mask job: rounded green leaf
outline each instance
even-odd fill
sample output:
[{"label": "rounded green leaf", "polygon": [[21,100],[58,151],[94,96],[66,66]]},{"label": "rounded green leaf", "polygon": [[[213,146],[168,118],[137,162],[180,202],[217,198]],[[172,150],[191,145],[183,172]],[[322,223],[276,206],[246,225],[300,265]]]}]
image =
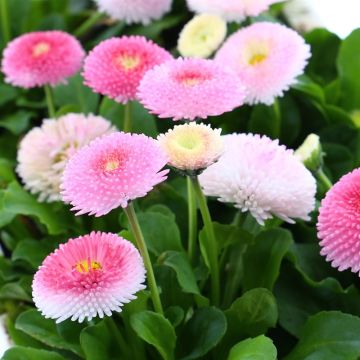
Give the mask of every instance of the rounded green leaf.
[{"label": "rounded green leaf", "polygon": [[262,335],[252,339],[247,339],[239,343],[232,348],[229,355],[227,360],[277,360],[277,351],[271,339],[268,338]]},{"label": "rounded green leaf", "polygon": [[170,360],[174,358],[174,352],[176,341],[176,335],[173,326],[166,318],[159,314],[149,311],[144,311],[133,315],[130,319],[130,324],[139,337],[143,339],[146,342],[154,346],[159,352],[164,360]]},{"label": "rounded green leaf", "polygon": [[[51,347],[64,350],[68,350],[80,356],[84,355],[79,344],[78,338],[66,339],[58,333],[57,327],[54,320],[46,319],[42,316],[38,310],[32,309],[27,311],[20,314],[17,319],[15,325],[16,329],[20,330],[24,332],[34,338]],[[79,326],[78,324],[74,323],[73,326]]]},{"label": "rounded green leaf", "polygon": [[196,311],[195,312],[193,317],[189,320],[184,329],[181,337],[179,341],[179,353],[183,355],[182,360],[188,360],[200,358],[206,354],[218,344],[225,334],[227,327],[227,323],[226,318],[222,311],[214,307],[207,308],[202,308]]},{"label": "rounded green leaf", "polygon": [[27,347],[18,346],[10,349],[5,352],[1,360],[64,360],[66,359],[57,353],[44,350]]},{"label": "rounded green leaf", "polygon": [[291,233],[286,230],[278,228],[261,232],[256,238],[254,244],[250,246],[244,256],[244,285],[245,289],[250,289],[258,287],[263,287],[272,290],[280,271],[280,266],[283,258],[293,241]]},{"label": "rounded green leaf", "polygon": [[322,312],[310,318],[302,329],[299,342],[295,348],[285,359],[290,360],[357,360],[360,355],[360,318],[355,316],[334,311],[332,312]]}]

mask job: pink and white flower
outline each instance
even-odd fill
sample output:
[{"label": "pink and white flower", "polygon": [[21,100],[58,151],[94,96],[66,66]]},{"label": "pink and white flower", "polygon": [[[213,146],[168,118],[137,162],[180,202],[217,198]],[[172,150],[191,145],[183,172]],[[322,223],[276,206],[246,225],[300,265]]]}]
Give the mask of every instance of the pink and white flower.
[{"label": "pink and white flower", "polygon": [[135,294],[144,288],[145,272],[143,261],[138,251],[133,244],[115,234],[96,232],[90,234],[71,239],[45,258],[35,275],[32,286],[34,302],[36,306],[46,318],[56,319],[57,324],[67,319],[82,322],[86,319],[89,321],[95,317],[111,316],[112,312],[120,312],[123,305],[135,299]]}]

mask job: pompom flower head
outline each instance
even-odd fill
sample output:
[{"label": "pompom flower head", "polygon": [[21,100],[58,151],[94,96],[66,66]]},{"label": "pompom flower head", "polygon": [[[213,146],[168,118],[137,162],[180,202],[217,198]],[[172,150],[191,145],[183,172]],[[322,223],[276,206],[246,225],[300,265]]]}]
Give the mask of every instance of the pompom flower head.
[{"label": "pompom flower head", "polygon": [[104,12],[113,18],[124,22],[128,24],[133,23],[138,23],[147,24],[154,20],[161,18],[164,14],[170,10],[172,2],[172,0],[95,0],[98,6],[100,11]]},{"label": "pompom flower head", "polygon": [[182,119],[193,120],[197,118],[201,118],[205,119],[209,116],[216,116],[232,110],[242,104],[245,97],[245,90],[243,86],[232,71],[227,69],[211,60],[199,59],[184,59],[180,58],[178,59],[169,61],[147,72],[140,84],[138,95],[141,103],[152,113],[157,115],[161,118],[173,118],[173,120],[178,120]]},{"label": "pompom flower head", "polygon": [[178,169],[188,171],[196,171],[204,169],[218,160],[222,152],[223,146],[221,135],[221,129],[213,129],[208,125],[192,123],[179,125],[164,134],[159,134],[158,139],[160,145],[164,150],[168,156],[170,165]]},{"label": "pompom flower head", "polygon": [[101,216],[120,206],[125,208],[129,201],[146,195],[153,187],[166,179],[167,170],[161,170],[167,163],[166,155],[155,140],[144,135],[117,132],[97,139],[81,149],[70,159],[64,172],[62,187],[63,200],[69,203],[73,206],[72,210],[77,211],[77,215],[88,213],[97,216]]},{"label": "pompom flower head", "polygon": [[332,266],[341,270],[350,269],[357,274],[360,270],[360,190],[360,169],[357,169],[345,175],[327,192],[326,196],[322,201],[319,211],[318,223],[317,225],[321,248],[321,255],[326,256],[326,260],[331,262]]},{"label": "pompom flower head", "polygon": [[197,13],[206,13],[215,14],[219,16],[228,21],[234,21],[238,22],[243,20],[247,16],[256,16],[264,11],[268,10],[269,6],[283,0],[213,0],[187,0],[187,2],[189,9]]},{"label": "pompom flower head", "polygon": [[83,75],[85,80],[85,84],[94,90],[93,91],[109,97],[120,103],[125,103],[136,98],[136,92],[140,82],[146,71],[172,58],[168,52],[151,41],[141,36],[124,36],[120,38],[113,38],[103,41],[92,50],[85,60]]},{"label": "pompom flower head", "polygon": [[268,137],[250,134],[235,134],[224,136],[225,151],[217,162],[206,169],[199,177],[200,183],[206,195],[217,197],[221,202],[232,203],[243,212],[249,211],[260,224],[274,215],[291,223],[294,218],[309,220],[309,214],[314,208],[315,204],[316,182],[312,175],[294,155],[292,150],[287,149]]},{"label": "pompom flower head", "polygon": [[284,91],[288,90],[290,86],[296,82],[296,77],[302,74],[310,56],[310,47],[305,43],[303,38],[294,31],[280,24],[265,22],[259,22],[239,30],[227,39],[216,55],[215,60],[222,64],[230,67],[239,75],[240,79],[248,89],[248,95],[246,102],[250,104],[254,104],[261,103],[269,105],[274,102],[275,97],[282,96]]},{"label": "pompom flower head", "polygon": [[104,315],[111,316],[113,311],[120,312],[123,305],[136,298],[135,294],[140,290],[144,289],[145,271],[142,259],[137,249],[128,241],[114,234],[97,232],[74,239],[70,239],[66,244],[61,244],[58,250],[47,256],[35,275],[32,286],[33,292],[33,298],[36,306],[46,318],[56,319],[57,324],[69,318],[74,321],[83,322],[85,318],[89,321],[97,316],[103,319]]},{"label": "pompom flower head", "polygon": [[2,70],[5,75],[5,81],[15,86],[26,88],[30,88],[47,85],[55,85],[66,82],[67,78],[72,76],[80,70],[85,53],[80,44],[74,37],[67,33],[60,31],[44,31],[42,32],[33,32],[22,35],[10,42],[4,50],[2,64]]},{"label": "pompom flower head", "polygon": [[225,21],[216,15],[203,14],[196,16],[186,24],[180,34],[178,42],[178,50],[181,55],[185,57],[207,58],[219,47],[225,38],[227,30]]},{"label": "pompom flower head", "polygon": [[39,194],[39,201],[47,200],[49,202],[60,200],[60,188],[61,178],[66,164],[68,160],[77,150],[97,137],[111,132],[115,130],[107,120],[99,116],[79,114],[72,113],[63,116],[57,119],[45,119],[41,127],[36,127],[26,134],[20,143],[17,158],[18,162],[17,171],[25,184],[25,188],[36,194]]}]

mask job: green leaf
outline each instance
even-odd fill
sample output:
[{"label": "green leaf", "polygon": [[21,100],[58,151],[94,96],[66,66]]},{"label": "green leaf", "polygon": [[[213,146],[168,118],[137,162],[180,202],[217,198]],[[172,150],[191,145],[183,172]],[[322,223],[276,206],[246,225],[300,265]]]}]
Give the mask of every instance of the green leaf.
[{"label": "green leaf", "polygon": [[360,29],[357,29],[350,34],[342,43],[341,45],[337,63],[341,86],[341,103],[346,109],[351,110],[360,109],[360,84],[359,80],[360,76],[360,69],[359,65],[360,61]]},{"label": "green leaf", "polygon": [[32,298],[30,294],[26,292],[24,288],[20,282],[16,282],[18,283],[8,283],[2,286],[0,290],[0,299],[9,299],[23,301],[32,302]]},{"label": "green leaf", "polygon": [[16,329],[20,330],[24,332],[34,338],[51,347],[63,350],[68,350],[82,357],[83,353],[77,339],[65,339],[59,334],[54,320],[46,319],[42,316],[38,310],[32,309],[20,314],[17,319],[15,325]]},{"label": "green leaf", "polygon": [[99,99],[99,95],[95,93],[88,87],[83,84],[83,78],[78,74],[68,80],[68,84],[64,85],[60,85],[56,86],[53,90],[54,96],[54,100],[57,107],[70,106],[75,106],[81,109],[82,112],[87,113],[96,113],[98,105]]},{"label": "green leaf", "polygon": [[12,261],[21,260],[28,262],[34,269],[37,269],[44,259],[50,252],[54,250],[54,244],[47,239],[43,241],[27,240],[20,241],[12,254]]},{"label": "green leaf", "polygon": [[322,144],[325,155],[325,163],[327,167],[331,170],[332,178],[333,181],[337,181],[341,176],[348,172],[352,170],[354,166],[354,160],[352,152],[345,146],[334,143],[324,143]]},{"label": "green leaf", "polygon": [[298,78],[297,84],[296,82],[292,87],[294,89],[298,92],[313,100],[314,100],[320,104],[323,104],[325,101],[325,95],[321,87],[310,79],[310,78],[305,75],[303,75]]},{"label": "green leaf", "polygon": [[273,343],[272,340],[262,335],[252,339],[247,339],[239,343],[232,348],[228,357],[227,360],[277,360],[277,352],[276,348]]},{"label": "green leaf", "polygon": [[278,314],[276,301],[273,295],[269,290],[261,288],[253,289],[246,292],[231,305],[230,309],[225,312],[230,329],[230,324],[233,325],[233,330],[237,332],[237,334],[244,334],[247,336],[256,336],[266,332],[271,327],[275,327],[277,322]]},{"label": "green leaf", "polygon": [[310,318],[302,329],[300,336],[300,340],[293,351],[284,359],[286,360],[338,360],[358,360],[360,353],[360,339],[358,335],[360,332],[360,318],[339,312],[322,312]]},{"label": "green leaf", "polygon": [[4,209],[9,213],[33,216],[37,217],[41,223],[42,223],[47,227],[50,234],[58,234],[63,232],[74,226],[74,220],[70,213],[63,208],[57,210],[55,215],[54,209],[57,204],[53,205],[45,203],[39,203],[32,195],[27,192],[16,182],[12,182],[5,191],[3,200],[4,202]]},{"label": "green leaf", "polygon": [[6,117],[1,119],[0,123],[0,127],[4,128],[10,131],[15,135],[19,135],[28,128],[30,120],[33,115],[33,113],[24,111],[19,111],[17,112],[12,114]]},{"label": "green leaf", "polygon": [[203,308],[196,310],[192,318],[188,322],[184,328],[179,343],[179,353],[182,355],[181,360],[187,360],[196,359],[205,355],[219,343],[225,334],[227,327],[226,318],[222,311],[214,307],[209,307],[207,308]]},{"label": "green leaf", "polygon": [[8,102],[15,99],[18,94],[17,90],[13,86],[4,84],[0,84],[0,106],[7,103]]},{"label": "green leaf", "polygon": [[[284,261],[280,275],[275,288],[275,293],[279,308],[279,322],[286,331],[295,336],[299,336],[300,330],[308,317],[317,313],[323,310],[338,310],[360,316],[360,293],[358,289],[352,286],[344,290],[337,279],[331,278],[325,278],[318,282],[310,279],[308,275],[313,276],[326,276],[325,269],[317,260],[315,264],[310,258],[311,263],[304,266],[304,259],[298,262],[297,267],[287,261]],[[301,254],[302,258],[308,256],[303,251]],[[342,273],[342,277],[348,274]],[[299,266],[305,267],[301,270]],[[311,272],[308,267],[312,268]]]},{"label": "green leaf", "polygon": [[116,327],[113,318],[106,318],[106,319],[93,326],[89,326],[82,330],[80,336],[80,343],[85,354],[86,360],[116,360],[121,359],[126,360],[130,360],[128,346],[125,344],[121,334],[119,335],[120,330]]},{"label": "green leaf", "polygon": [[341,41],[338,36],[325,29],[316,29],[305,35],[305,40],[311,45],[311,57],[307,67],[307,71],[315,81],[319,81],[321,83],[328,83],[337,77],[336,61]]},{"label": "green leaf", "polygon": [[1,360],[66,360],[65,358],[55,352],[38,349],[30,348],[31,347],[16,346],[6,351],[3,356]]},{"label": "green leaf", "polygon": [[132,327],[141,339],[154,346],[161,355],[164,360],[170,360],[174,358],[174,352],[176,341],[176,335],[173,327],[171,323],[161,315],[150,311],[145,311],[132,315],[130,322]]},{"label": "green leaf", "polygon": [[176,273],[177,278],[180,285],[184,292],[195,294],[200,294],[200,291],[196,282],[195,276],[192,269],[188,259],[185,253],[181,252],[170,251],[165,254],[165,258],[163,264],[172,268]]},{"label": "green leaf", "polygon": [[293,242],[291,233],[286,230],[278,228],[279,229],[272,229],[261,232],[256,238],[254,245],[249,246],[247,251],[244,255],[244,288],[247,289],[262,287],[272,290],[280,271],[281,262],[288,249]]},{"label": "green leaf", "polygon": [[147,212],[143,213],[138,213],[138,219],[146,242],[150,252],[151,252],[157,256],[167,251],[183,251],[178,227],[173,217],[154,212]]}]

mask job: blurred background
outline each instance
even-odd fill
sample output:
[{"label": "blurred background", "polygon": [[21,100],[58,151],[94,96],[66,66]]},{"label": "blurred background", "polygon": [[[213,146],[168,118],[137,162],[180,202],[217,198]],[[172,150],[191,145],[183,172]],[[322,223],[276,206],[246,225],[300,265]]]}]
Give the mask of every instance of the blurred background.
[{"label": "blurred background", "polygon": [[284,10],[285,14],[292,26],[299,30],[299,31],[306,32],[319,27],[324,27],[336,34],[341,38],[347,37],[351,32],[353,30],[360,27],[360,0],[332,0],[289,0],[285,6]]}]

